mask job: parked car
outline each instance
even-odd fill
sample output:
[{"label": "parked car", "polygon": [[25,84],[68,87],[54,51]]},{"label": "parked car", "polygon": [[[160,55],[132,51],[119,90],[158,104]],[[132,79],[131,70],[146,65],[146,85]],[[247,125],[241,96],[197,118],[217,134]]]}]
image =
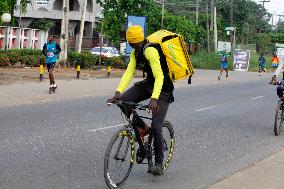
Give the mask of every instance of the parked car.
[{"label": "parked car", "polygon": [[[119,53],[119,51],[114,47],[102,47],[101,55],[108,57],[116,57],[120,56]],[[100,55],[100,47],[94,47],[91,51],[92,54],[96,55]]]}]

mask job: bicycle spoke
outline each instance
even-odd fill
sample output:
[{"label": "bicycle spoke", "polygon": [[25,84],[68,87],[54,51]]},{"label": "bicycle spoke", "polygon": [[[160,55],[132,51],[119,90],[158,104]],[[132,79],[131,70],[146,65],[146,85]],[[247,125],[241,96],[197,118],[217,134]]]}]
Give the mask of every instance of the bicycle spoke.
[{"label": "bicycle spoke", "polygon": [[104,170],[104,174],[107,185],[111,188],[116,188],[123,184],[126,180],[129,175],[130,172],[133,164],[131,151],[130,146],[133,142],[128,136],[128,131],[126,130],[121,130],[116,133],[112,138],[112,139],[109,144],[107,150],[105,157]]}]

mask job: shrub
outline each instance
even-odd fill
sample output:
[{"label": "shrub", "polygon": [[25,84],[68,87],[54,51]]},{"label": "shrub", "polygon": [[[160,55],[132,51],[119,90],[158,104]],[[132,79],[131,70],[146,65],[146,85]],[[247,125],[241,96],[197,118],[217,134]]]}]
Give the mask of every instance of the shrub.
[{"label": "shrub", "polygon": [[96,64],[98,61],[98,56],[95,56],[93,55],[89,52],[86,51],[81,53],[76,52],[72,52],[68,54],[68,61],[71,67],[72,66],[73,67],[77,65],[75,64],[80,64],[81,68],[95,68]]},{"label": "shrub", "polygon": [[123,57],[114,57],[110,58],[107,58],[105,62],[106,62],[106,65],[109,65],[114,68],[123,69],[127,68],[127,65],[124,60]]},{"label": "shrub", "polygon": [[6,53],[0,53],[0,66],[9,66],[10,65],[9,58]]},{"label": "shrub", "polygon": [[13,65],[19,62],[20,62],[20,57],[21,57],[18,52],[9,50],[8,52],[7,50],[7,56],[9,59],[10,64]]},{"label": "shrub", "polygon": [[[216,70],[220,69],[220,57],[217,53],[213,52],[209,53],[209,54],[205,51],[201,51],[195,54],[190,56],[190,58],[192,62],[194,68],[197,69],[203,69]],[[228,57],[229,65],[229,69],[232,69],[233,67],[233,62],[232,57]]]},{"label": "shrub", "polygon": [[88,53],[84,54],[86,53],[81,53],[81,57],[80,55],[81,61],[81,67],[84,68],[95,68],[97,60],[98,60],[98,57]]},{"label": "shrub", "polygon": [[72,52],[68,54],[68,61],[70,66],[73,67],[75,66],[76,62],[80,57],[80,53],[74,52]]},{"label": "shrub", "polygon": [[[249,70],[250,71],[258,71],[259,67],[258,58],[259,58],[259,54],[257,53],[251,53],[250,61]],[[265,55],[266,63],[266,67],[269,71],[272,67],[271,66],[271,62],[272,56],[270,55]]]}]

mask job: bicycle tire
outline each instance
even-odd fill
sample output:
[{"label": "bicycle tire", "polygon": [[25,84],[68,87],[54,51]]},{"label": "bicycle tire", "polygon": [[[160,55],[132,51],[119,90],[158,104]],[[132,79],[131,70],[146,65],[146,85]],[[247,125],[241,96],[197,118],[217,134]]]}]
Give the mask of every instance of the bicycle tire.
[{"label": "bicycle tire", "polygon": [[[169,121],[165,120],[163,123],[163,130],[167,129],[167,132],[170,138],[170,141],[166,141],[165,136],[165,134],[163,134],[164,138],[164,144],[167,143],[167,145],[170,144],[168,150],[164,149],[164,157],[163,168],[163,172],[165,172],[168,168],[171,161],[173,157],[175,142],[173,126],[172,125]],[[168,153],[165,152],[169,151],[168,152]],[[165,146],[164,147],[165,149]]]},{"label": "bicycle tire", "polygon": [[278,103],[275,115],[274,129],[274,133],[276,136],[280,135],[282,127],[283,121],[284,117],[283,119],[283,110],[281,110],[281,106],[283,106],[283,102],[281,99]]},{"label": "bicycle tire", "polygon": [[[123,185],[127,179],[131,171],[134,162],[135,146],[135,141],[129,129],[123,128],[116,132],[112,137],[109,143],[108,144],[104,160],[104,175],[105,181],[107,185],[110,189],[114,189],[119,187]],[[126,151],[125,157],[130,156],[129,166],[126,170],[126,172],[122,179],[118,180],[113,178],[115,174],[114,171],[110,172],[109,162],[111,157],[110,157],[112,149],[113,149],[116,142],[117,142],[119,138],[123,139],[119,141],[120,146],[119,148],[123,145],[123,140],[127,138],[126,145]],[[119,153],[120,149],[114,149],[116,151],[117,151],[115,156],[113,158],[116,162],[117,164],[118,162],[116,155]],[[122,169],[115,169],[115,171],[119,171]],[[123,162],[123,159],[119,161]],[[128,151],[130,152],[128,155]]]}]

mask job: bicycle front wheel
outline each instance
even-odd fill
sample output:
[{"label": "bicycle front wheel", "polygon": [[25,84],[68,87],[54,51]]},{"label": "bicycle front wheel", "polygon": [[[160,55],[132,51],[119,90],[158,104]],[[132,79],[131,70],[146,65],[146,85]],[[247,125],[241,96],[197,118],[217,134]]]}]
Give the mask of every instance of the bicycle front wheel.
[{"label": "bicycle front wheel", "polygon": [[274,132],[276,136],[280,135],[283,123],[283,101],[281,100],[279,100],[275,115],[274,130]]},{"label": "bicycle front wheel", "polygon": [[105,155],[104,164],[104,175],[106,183],[107,184],[109,188],[114,189],[119,187],[122,186],[127,179],[133,166],[134,160],[135,142],[129,130],[125,128],[123,128],[115,133],[111,139],[111,140],[108,145]]}]

